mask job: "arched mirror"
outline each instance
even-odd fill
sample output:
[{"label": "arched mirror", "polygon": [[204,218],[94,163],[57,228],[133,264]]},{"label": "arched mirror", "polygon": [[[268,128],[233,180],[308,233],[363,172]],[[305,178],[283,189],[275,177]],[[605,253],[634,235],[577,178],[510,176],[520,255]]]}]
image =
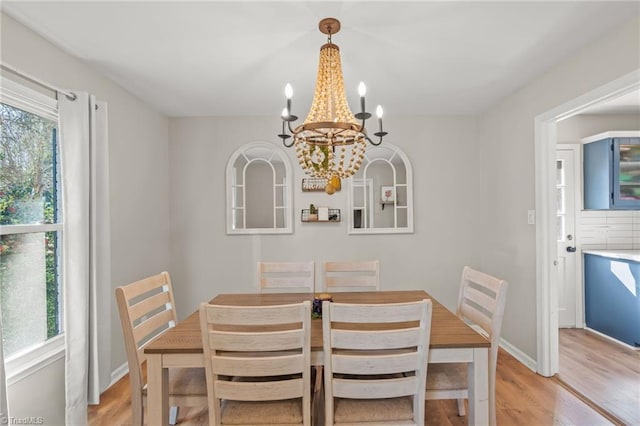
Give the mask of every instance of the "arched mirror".
[{"label": "arched mirror", "polygon": [[227,163],[226,175],[227,191],[227,234],[259,234],[292,233],[291,178],[291,168],[289,160],[285,153],[278,147],[266,142],[252,142],[244,145],[234,152]]},{"label": "arched mirror", "polygon": [[387,143],[380,146],[368,148],[361,166],[357,173],[350,179],[349,200],[349,234],[400,233],[413,233],[413,205],[412,172],[411,165],[406,155],[399,148]]}]

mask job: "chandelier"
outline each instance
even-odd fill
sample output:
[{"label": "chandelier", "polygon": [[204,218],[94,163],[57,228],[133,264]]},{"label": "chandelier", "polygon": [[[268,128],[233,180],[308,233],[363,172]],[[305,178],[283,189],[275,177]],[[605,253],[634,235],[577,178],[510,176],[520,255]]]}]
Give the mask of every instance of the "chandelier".
[{"label": "chandelier", "polygon": [[360,98],[360,112],[354,115],[349,107],[345,93],[339,47],[332,43],[332,35],[340,31],[340,22],[334,18],[325,18],[319,22],[319,31],[328,36],[328,42],[321,47],[317,77],[314,95],[309,113],[302,124],[294,128],[290,125],[299,118],[291,113],[293,89],[289,83],[285,87],[286,105],[282,112],[282,133],[278,135],[282,140],[285,147],[295,146],[296,154],[300,165],[307,175],[314,177],[327,179],[326,192],[330,194],[340,189],[342,178],[348,178],[356,173],[363,160],[367,142],[375,146],[379,146],[387,132],[383,132],[382,123],[383,110],[381,106],[377,107],[376,112],[378,119],[379,130],[374,134],[378,141],[373,141],[367,134],[365,123],[372,115],[365,110],[365,100],[366,88],[363,82],[359,83],[358,91]]}]

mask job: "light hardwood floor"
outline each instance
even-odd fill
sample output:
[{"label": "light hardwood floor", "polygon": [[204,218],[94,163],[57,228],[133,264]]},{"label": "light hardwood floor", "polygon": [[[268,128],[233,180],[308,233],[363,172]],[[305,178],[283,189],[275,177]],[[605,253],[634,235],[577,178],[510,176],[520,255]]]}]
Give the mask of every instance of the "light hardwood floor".
[{"label": "light hardwood floor", "polygon": [[626,425],[640,425],[640,352],[608,341],[582,329],[560,329],[559,337],[560,341],[560,370],[558,378]]},{"label": "light hardwood floor", "polygon": [[[501,350],[499,354],[496,380],[497,422],[501,425],[565,425],[596,426],[613,424],[551,378],[545,378],[534,373],[507,353]],[[102,395],[100,406],[89,406],[89,425],[131,425],[131,409],[128,377],[126,376]],[[467,424],[467,417],[458,417],[455,400],[426,401],[426,425],[456,426]],[[185,408],[180,409],[178,425],[207,425],[207,408]]]}]

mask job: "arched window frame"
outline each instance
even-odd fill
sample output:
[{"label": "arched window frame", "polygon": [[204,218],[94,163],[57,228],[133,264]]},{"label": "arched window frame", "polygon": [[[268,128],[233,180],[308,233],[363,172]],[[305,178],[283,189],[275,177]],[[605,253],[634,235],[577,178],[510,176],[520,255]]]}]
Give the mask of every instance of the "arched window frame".
[{"label": "arched window frame", "polygon": [[[245,144],[238,148],[229,158],[226,169],[227,227],[227,234],[231,235],[242,234],[289,234],[293,232],[292,207],[292,172],[289,158],[283,150],[272,143],[258,141]],[[265,162],[270,166],[273,172],[273,190],[272,194],[274,219],[273,228],[243,228],[237,227],[234,221],[236,210],[243,210],[246,206],[246,191],[244,184],[248,167],[257,162]],[[276,156],[282,161],[285,170],[283,180],[279,183],[275,182],[275,169],[273,161]],[[243,183],[241,184],[236,181],[235,164],[239,157],[244,157],[246,161],[242,171]],[[283,210],[284,226],[277,227],[277,210]],[[241,202],[237,201],[236,190],[239,186],[243,188]],[[277,204],[277,190],[282,189],[282,204]],[[246,223],[246,212],[242,212],[243,224]],[[264,151],[258,156],[249,154]]]},{"label": "arched window frame", "polygon": [[[413,186],[412,167],[408,157],[400,148],[392,144],[385,142],[384,146],[368,148],[362,163],[361,168],[364,172],[365,178],[365,182],[359,182],[357,178],[353,177],[349,180],[348,203],[348,214],[349,218],[348,225],[348,234],[390,234],[413,233],[414,229],[413,220]],[[355,198],[354,193],[355,188],[363,188],[363,199],[367,200],[365,204],[373,205],[374,194],[372,192],[380,188],[373,188],[370,179],[366,178],[366,172],[370,166],[379,162],[383,162],[387,164],[391,167],[393,179],[392,185],[397,195],[399,187],[406,187],[406,206],[395,203],[388,208],[394,208],[394,227],[374,228],[367,227],[372,220],[373,215],[371,209],[364,211],[361,219],[366,226],[358,229],[354,225],[354,209],[363,207],[354,205]],[[393,165],[392,161],[396,156],[403,160],[406,172],[406,183],[399,183],[396,167]],[[406,209],[407,226],[403,227],[398,227],[398,211]],[[391,154],[385,157],[376,158],[373,154],[378,152],[390,152]]]}]

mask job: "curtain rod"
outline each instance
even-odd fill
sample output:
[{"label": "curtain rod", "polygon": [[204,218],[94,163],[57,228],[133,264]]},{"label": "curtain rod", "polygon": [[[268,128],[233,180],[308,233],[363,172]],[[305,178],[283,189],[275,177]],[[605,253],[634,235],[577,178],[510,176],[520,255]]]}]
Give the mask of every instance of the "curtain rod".
[{"label": "curtain rod", "polygon": [[59,88],[41,80],[16,68],[5,63],[0,63],[0,67],[13,73],[25,79],[41,86],[47,89],[52,90],[56,92],[65,95],[69,99],[73,101],[77,100],[77,96],[75,93],[66,91]]}]

